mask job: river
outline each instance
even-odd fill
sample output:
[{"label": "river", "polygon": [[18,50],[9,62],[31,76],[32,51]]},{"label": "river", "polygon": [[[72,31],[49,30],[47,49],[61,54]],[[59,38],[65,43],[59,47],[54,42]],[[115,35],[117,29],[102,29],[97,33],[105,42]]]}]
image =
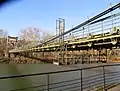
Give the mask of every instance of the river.
[{"label": "river", "polygon": [[[101,64],[80,64],[65,66],[59,66],[51,64],[1,64],[0,67],[0,75],[1,77],[4,76],[18,75],[23,74],[40,73],[47,72],[56,71],[72,69],[88,67],[90,66],[103,65]],[[41,76],[28,77],[17,79],[18,78],[14,79],[8,79],[0,80],[0,91],[9,91],[14,89],[23,88],[29,87],[36,86],[40,85],[44,83],[45,84],[47,84],[47,79],[46,81],[47,76],[45,75]],[[68,80],[79,78],[78,79],[80,78],[80,72],[78,71],[76,72],[72,72],[72,73],[70,72],[66,73],[54,74],[50,76],[50,83],[52,83]],[[90,70],[84,71],[83,76],[86,77],[91,75],[92,76],[94,74],[102,74],[102,69],[100,68],[98,68],[94,70]],[[113,72],[115,70],[119,70],[119,66],[118,68],[114,67],[112,68],[106,68],[107,72]],[[33,89],[26,89],[22,91],[36,91],[41,88],[37,87],[39,88]],[[18,90],[16,91],[20,91],[22,90]]]}]

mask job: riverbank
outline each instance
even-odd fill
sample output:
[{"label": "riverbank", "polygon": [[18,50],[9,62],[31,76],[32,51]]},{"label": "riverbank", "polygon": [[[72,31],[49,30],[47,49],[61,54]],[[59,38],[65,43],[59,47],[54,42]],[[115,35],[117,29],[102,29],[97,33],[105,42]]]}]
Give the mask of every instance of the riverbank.
[{"label": "riverbank", "polygon": [[0,57],[0,64],[38,64],[45,63],[39,60],[28,58],[12,58]]}]

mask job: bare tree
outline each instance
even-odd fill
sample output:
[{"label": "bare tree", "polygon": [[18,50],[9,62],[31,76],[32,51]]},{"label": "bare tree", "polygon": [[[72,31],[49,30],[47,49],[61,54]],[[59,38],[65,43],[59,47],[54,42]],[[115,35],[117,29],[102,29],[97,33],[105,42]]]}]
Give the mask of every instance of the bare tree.
[{"label": "bare tree", "polygon": [[23,40],[29,43],[30,42],[39,42],[40,38],[40,30],[37,28],[27,27],[29,28],[24,29],[20,31],[20,40]]},{"label": "bare tree", "polygon": [[0,29],[0,38],[7,38],[8,33],[6,33],[8,32],[2,29]]},{"label": "bare tree", "polygon": [[46,41],[51,38],[53,37],[53,35],[47,32],[45,32],[43,38],[42,42],[43,41]]},{"label": "bare tree", "polygon": [[7,31],[6,31],[2,29],[0,29],[0,56],[3,55],[6,49],[7,45],[7,35],[8,37]]},{"label": "bare tree", "polygon": [[[20,31],[19,38],[19,46],[22,46],[22,48],[30,48],[35,46],[39,44],[40,42],[41,37],[41,33],[40,29],[31,27],[27,27],[29,28],[26,28]],[[22,41],[22,45],[20,44]],[[21,41],[21,42],[20,43],[20,41]]]},{"label": "bare tree", "polygon": [[26,45],[23,45],[22,49],[23,47],[24,49],[34,47],[38,45],[41,45],[43,42],[52,37],[50,33],[43,31],[37,28],[27,27],[29,28],[26,28],[22,30],[21,30],[19,35],[20,41],[22,41],[25,43],[21,43]]}]

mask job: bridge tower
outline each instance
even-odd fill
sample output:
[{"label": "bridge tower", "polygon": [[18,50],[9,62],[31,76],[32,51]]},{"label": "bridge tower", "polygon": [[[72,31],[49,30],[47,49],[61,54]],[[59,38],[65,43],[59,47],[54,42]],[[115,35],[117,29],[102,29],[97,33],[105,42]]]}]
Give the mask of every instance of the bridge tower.
[{"label": "bridge tower", "polygon": [[61,34],[63,34],[65,30],[65,20],[61,18],[60,17],[57,21],[56,19],[56,36],[59,35],[61,35],[58,39],[56,39],[56,42],[58,42],[60,46],[57,48],[55,54],[57,51],[57,59],[58,63],[66,64],[64,63],[66,63],[66,59],[65,58],[67,50],[66,52],[67,48],[67,46],[64,42],[64,35]]}]

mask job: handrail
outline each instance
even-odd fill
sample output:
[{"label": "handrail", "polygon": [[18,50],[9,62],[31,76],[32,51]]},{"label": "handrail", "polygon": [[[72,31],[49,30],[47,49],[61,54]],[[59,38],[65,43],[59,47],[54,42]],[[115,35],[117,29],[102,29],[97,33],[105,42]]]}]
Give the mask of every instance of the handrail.
[{"label": "handrail", "polygon": [[[47,77],[45,82],[48,82],[46,83],[41,83],[43,84],[39,83],[42,85],[29,86],[21,88],[17,88],[9,91],[25,90],[26,89],[39,89],[35,91],[45,91],[43,90],[51,91],[51,89],[55,90],[56,91],[60,91],[69,90],[74,91],[75,89],[79,89],[81,91],[86,90],[90,89],[89,90],[94,88],[94,87],[99,89],[100,88],[105,90],[103,91],[105,91],[109,88],[106,86],[113,85],[115,84],[113,83],[120,83],[119,77],[120,79],[120,74],[115,75],[117,74],[112,75],[113,72],[111,72],[111,75],[109,75],[105,72],[107,71],[105,68],[113,66],[120,66],[120,64],[106,64],[102,65],[90,67],[87,67],[79,69],[68,70],[60,71],[51,72],[41,73],[32,74],[22,75],[10,76],[4,77],[0,77],[1,81],[3,79],[16,78],[20,79],[20,77],[38,76],[42,76],[40,75]],[[59,76],[59,73],[62,73],[64,76],[63,72],[64,73],[66,72],[72,72],[70,73],[75,72],[80,73],[80,74],[78,77],[77,74],[75,78],[70,77],[72,78],[69,79],[69,78],[65,80],[61,80],[55,81],[57,80],[51,80],[51,76],[55,77],[53,76],[55,75],[51,75],[54,74],[58,73],[57,76]],[[90,71],[95,69],[93,68],[99,68],[99,66],[101,70],[102,70],[100,75],[98,74],[93,74],[92,76],[92,74],[88,76],[87,77],[82,74],[85,72],[86,70],[86,72],[90,70]],[[119,73],[119,71],[116,71],[116,73]]]}]

